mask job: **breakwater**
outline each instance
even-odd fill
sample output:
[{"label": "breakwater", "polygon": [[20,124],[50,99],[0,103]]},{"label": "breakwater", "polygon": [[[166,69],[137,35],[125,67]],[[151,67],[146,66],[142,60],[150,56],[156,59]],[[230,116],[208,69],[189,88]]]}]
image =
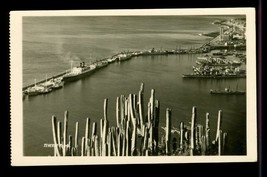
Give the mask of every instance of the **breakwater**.
[{"label": "breakwater", "polygon": [[[163,55],[167,55],[188,54],[201,54],[210,52],[212,50],[216,49],[216,46],[210,47],[210,42],[204,44],[198,48],[182,49],[181,48],[172,50],[157,50],[153,48],[151,50],[139,51],[133,51],[121,52],[112,56],[108,58],[100,59],[90,63],[90,67],[91,66],[93,65],[97,67],[94,70],[96,71],[102,68],[103,64],[105,66],[114,62],[121,62],[129,60],[134,57],[139,56],[144,56]],[[63,80],[62,80],[65,75],[69,75],[72,71],[72,69],[70,69],[65,71],[47,78],[32,84],[23,87],[23,93],[27,93],[27,89],[28,89],[37,85],[43,84],[48,81],[51,80],[58,80],[62,82],[62,84],[65,84]],[[226,78],[228,77],[223,77]]]},{"label": "breakwater", "polygon": [[[103,119],[100,119],[99,126],[97,122],[91,123],[90,118],[86,118],[84,134],[80,137],[79,131],[80,124],[76,121],[75,128],[75,136],[69,134],[68,126],[69,120],[68,111],[65,111],[63,123],[57,120],[56,116],[52,115],[52,128],[54,147],[54,156],[168,156],[172,155],[179,156],[210,155],[223,155],[227,153],[227,138],[228,134],[222,130],[222,110],[218,111],[217,125],[213,139],[210,128],[209,113],[205,114],[205,125],[201,125],[198,121],[197,108],[193,105],[191,117],[191,123],[188,125],[181,121],[174,124],[172,109],[166,108],[165,127],[159,127],[159,121],[164,119],[159,117],[160,107],[160,102],[156,97],[155,90],[151,89],[151,94],[148,103],[144,103],[144,85],[142,82],[138,94],[120,95],[116,100],[116,126],[109,126],[109,117],[107,112],[108,102],[108,98],[104,99],[103,115]],[[164,129],[164,133],[160,134],[160,129]]]},{"label": "breakwater", "polygon": [[[159,55],[183,54],[198,53],[204,53],[208,52],[206,48],[201,46],[200,48],[190,49],[184,49],[164,50],[158,50],[154,49],[141,51],[133,51],[121,52],[110,57],[98,60],[97,60],[94,62],[90,63],[90,65],[94,65],[99,66],[99,63],[107,63],[109,64],[115,62],[122,62],[130,59],[137,56]],[[52,79],[59,79],[61,80],[64,75],[68,75],[71,71],[71,69],[68,69],[68,70],[41,80],[23,87],[22,91],[25,92],[26,92],[26,90],[37,85],[43,84],[44,83]]]}]

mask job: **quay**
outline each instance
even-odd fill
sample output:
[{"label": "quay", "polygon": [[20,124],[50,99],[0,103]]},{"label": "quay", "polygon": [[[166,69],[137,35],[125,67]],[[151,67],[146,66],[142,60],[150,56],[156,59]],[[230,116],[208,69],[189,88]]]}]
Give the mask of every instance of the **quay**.
[{"label": "quay", "polygon": [[[138,56],[157,55],[181,54],[200,53],[204,53],[201,48],[197,49],[188,49],[170,50],[172,51],[164,50],[155,50],[154,48],[150,50],[140,51],[133,51],[121,52],[110,57],[98,60],[90,64],[91,65],[95,65],[96,67],[95,71],[100,69],[102,66],[103,63],[105,63],[103,66],[106,66],[111,63],[117,62],[121,62],[129,60],[134,57]],[[47,78],[37,82],[23,87],[22,90],[24,94],[27,94],[27,90],[41,84],[43,84],[48,81],[52,79],[58,79],[64,81],[64,77],[68,75],[73,72],[72,69],[69,69],[65,71]],[[82,73],[76,73],[77,76]],[[74,79],[72,80],[76,80],[78,79]],[[102,63],[102,64],[100,64],[98,63]],[[64,84],[66,84],[65,81]]]}]

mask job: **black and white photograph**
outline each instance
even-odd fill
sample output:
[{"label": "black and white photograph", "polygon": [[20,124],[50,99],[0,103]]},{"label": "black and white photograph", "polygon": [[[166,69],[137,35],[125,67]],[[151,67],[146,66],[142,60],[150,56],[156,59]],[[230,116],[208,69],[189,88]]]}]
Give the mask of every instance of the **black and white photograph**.
[{"label": "black and white photograph", "polygon": [[224,162],[252,162],[257,160],[256,68],[255,13],[254,8],[212,9],[135,10],[37,11],[19,11],[10,13],[11,73],[11,148],[12,165],[17,166],[33,165],[90,164],[159,163]]}]

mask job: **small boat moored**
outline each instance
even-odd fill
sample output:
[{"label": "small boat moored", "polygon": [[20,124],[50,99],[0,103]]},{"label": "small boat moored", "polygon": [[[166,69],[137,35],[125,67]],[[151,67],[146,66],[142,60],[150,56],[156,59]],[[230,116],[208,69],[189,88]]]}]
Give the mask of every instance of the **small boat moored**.
[{"label": "small boat moored", "polygon": [[230,88],[226,88],[223,90],[216,90],[210,89],[210,94],[223,95],[243,95],[247,92],[244,91],[236,90],[235,91],[228,89]]}]

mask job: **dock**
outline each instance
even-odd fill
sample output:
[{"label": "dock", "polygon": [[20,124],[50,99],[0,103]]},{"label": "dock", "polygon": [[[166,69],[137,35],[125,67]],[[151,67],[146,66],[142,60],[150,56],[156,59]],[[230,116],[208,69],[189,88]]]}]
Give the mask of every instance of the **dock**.
[{"label": "dock", "polygon": [[[98,60],[90,64],[96,64],[100,62],[106,62],[109,64],[116,62],[123,62],[131,59],[134,57],[139,56],[158,55],[168,55],[175,54],[173,55],[182,54],[196,53],[197,49],[193,50],[186,49],[180,50],[170,50],[172,51],[164,50],[155,50],[154,48],[150,50],[138,51],[133,51],[121,52],[110,57]],[[41,80],[37,82],[23,87],[22,90],[24,93],[28,88],[35,87],[33,86],[38,85],[42,84],[51,79],[57,79],[66,75],[71,72],[71,69],[68,69],[68,70]]]}]

